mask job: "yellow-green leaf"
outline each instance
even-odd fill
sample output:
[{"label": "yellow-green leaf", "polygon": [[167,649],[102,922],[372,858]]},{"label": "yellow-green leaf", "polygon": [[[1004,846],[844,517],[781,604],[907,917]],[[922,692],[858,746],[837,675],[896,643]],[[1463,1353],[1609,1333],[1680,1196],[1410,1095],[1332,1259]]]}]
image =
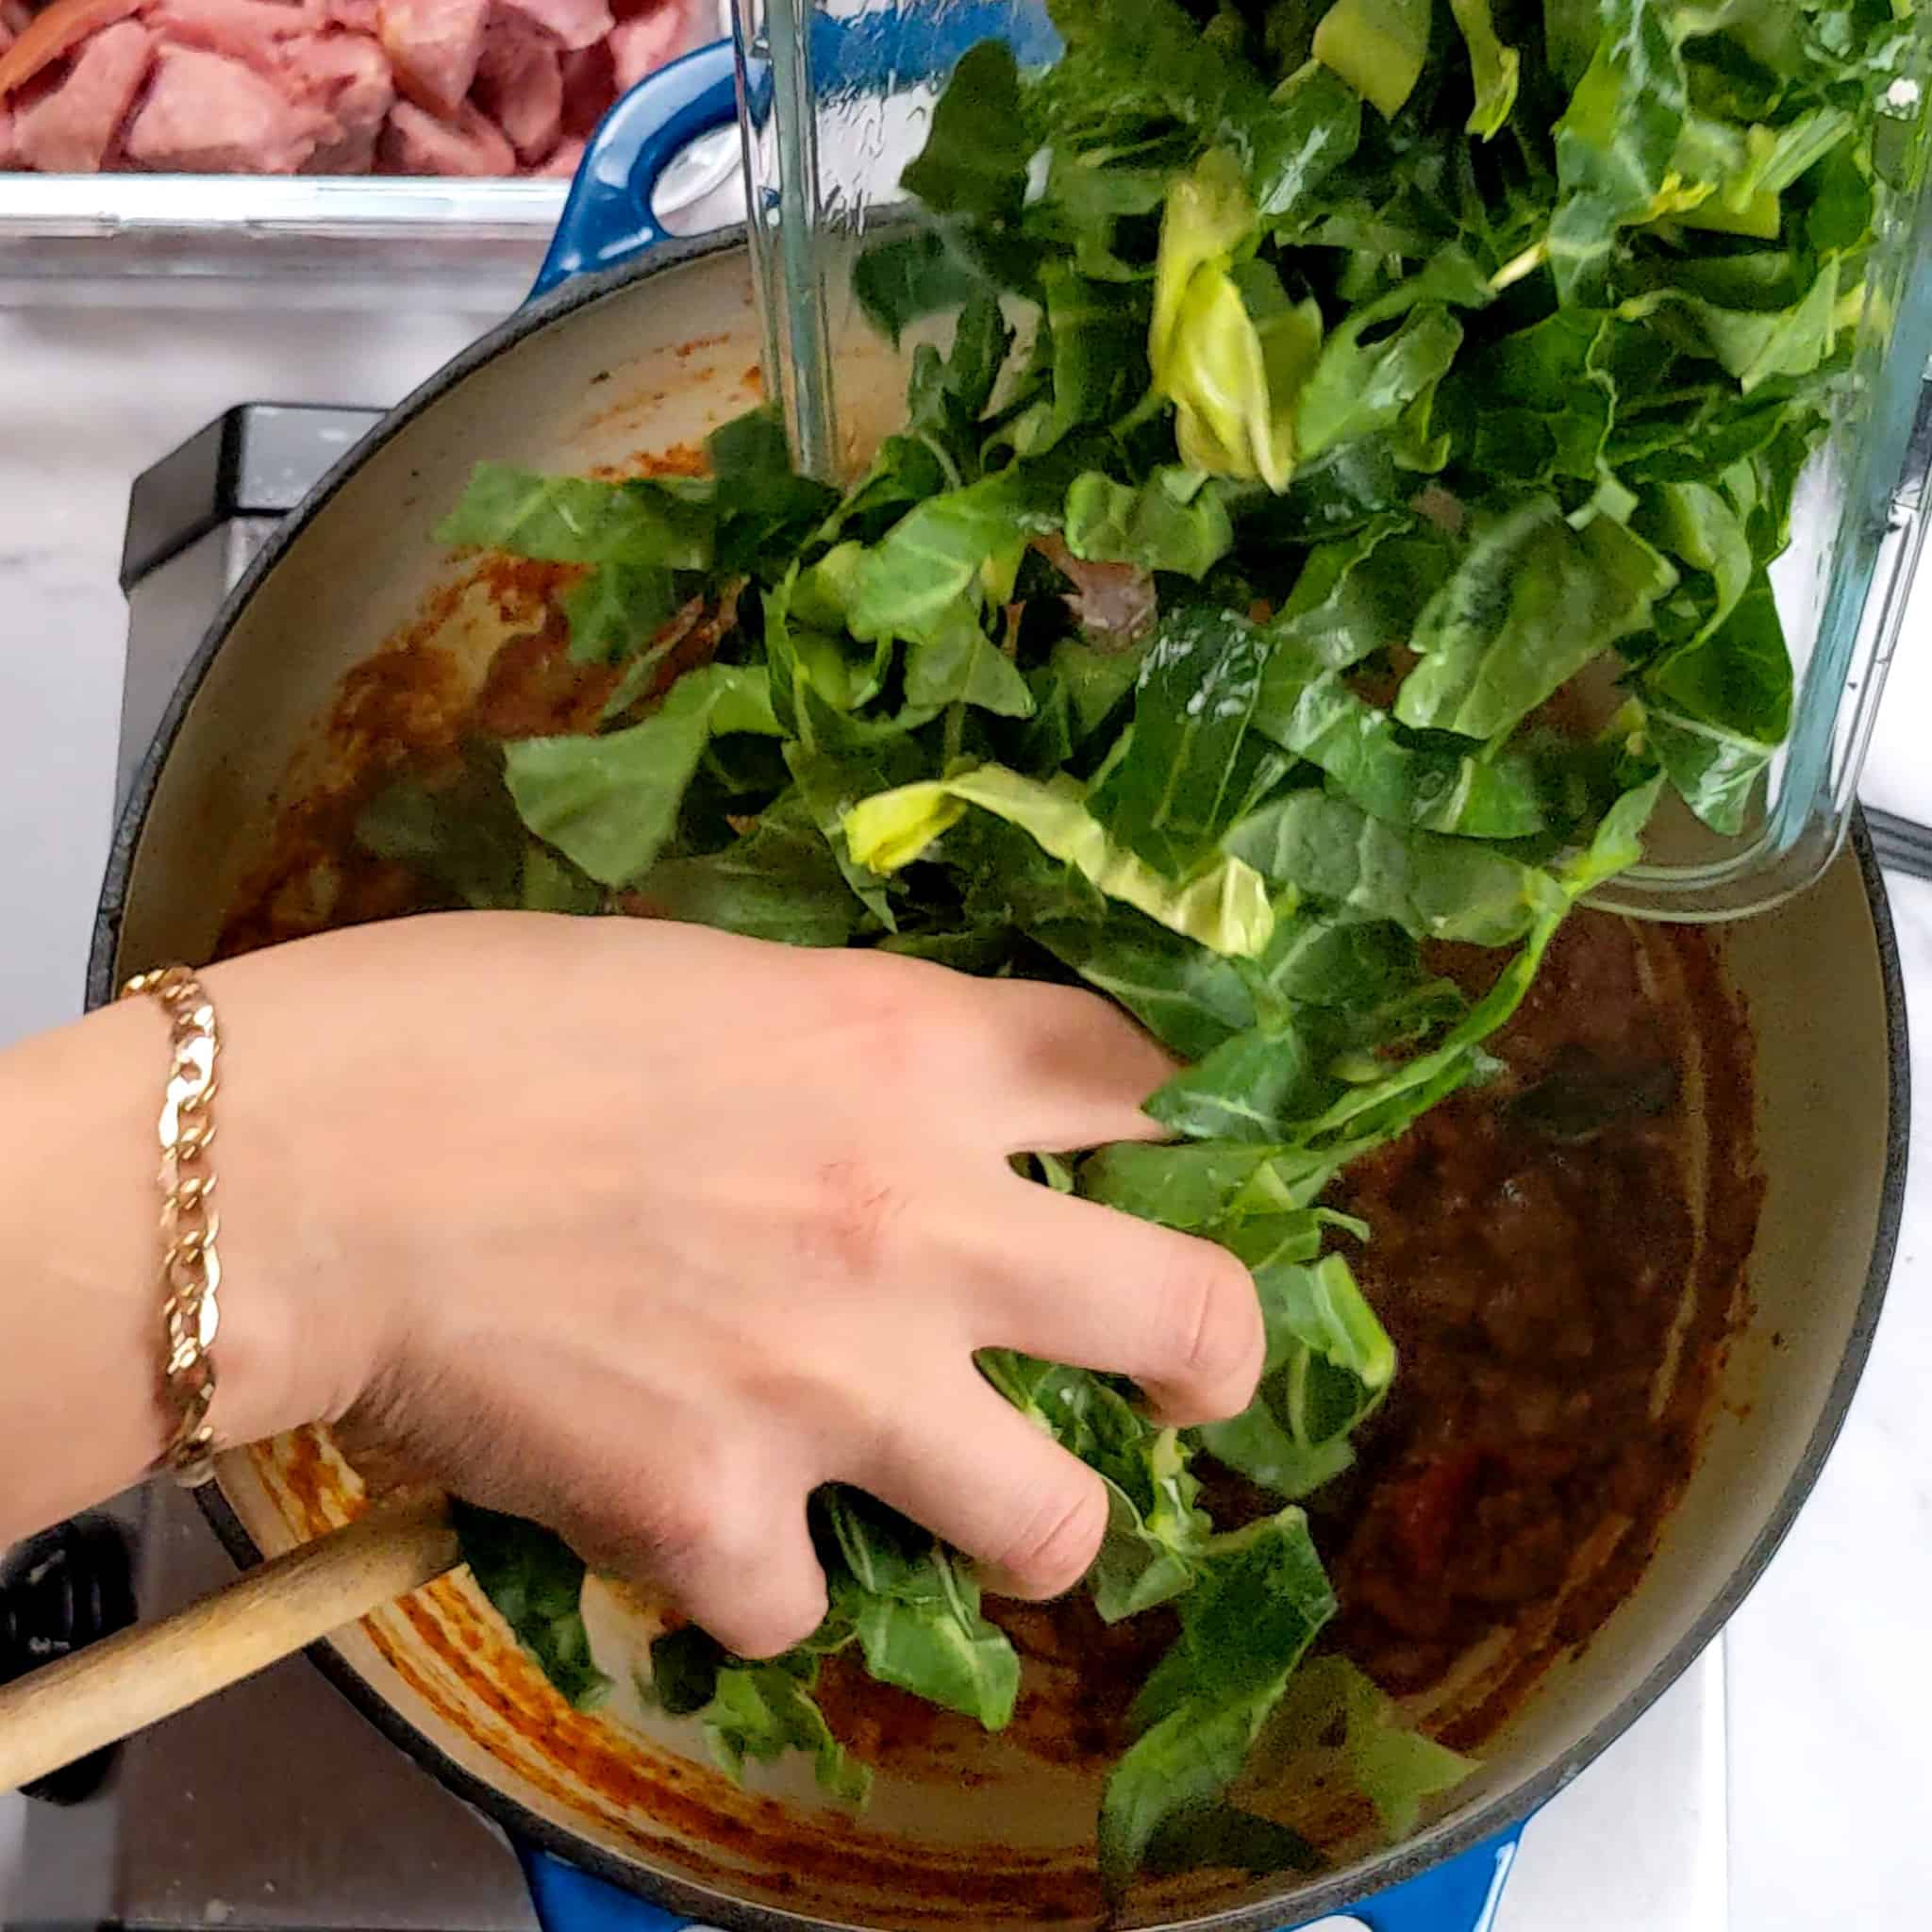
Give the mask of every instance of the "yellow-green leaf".
[{"label": "yellow-green leaf", "polygon": [[1112,840],[1071,782],[1041,783],[996,765],[983,765],[941,780],[908,786],[864,800],[846,814],[842,825],[854,860],[884,874],[912,862],[972,805],[1024,831],[1052,857],[1073,867],[1103,894],[1132,906],[1162,924],[1226,957],[1259,958],[1273,934],[1275,917],[1265,879],[1240,858],[1224,858],[1183,883],[1174,882]]},{"label": "yellow-green leaf", "polygon": [[1336,0],[1314,32],[1313,56],[1344,80],[1391,120],[1407,103],[1421,76],[1428,43],[1432,0]]}]

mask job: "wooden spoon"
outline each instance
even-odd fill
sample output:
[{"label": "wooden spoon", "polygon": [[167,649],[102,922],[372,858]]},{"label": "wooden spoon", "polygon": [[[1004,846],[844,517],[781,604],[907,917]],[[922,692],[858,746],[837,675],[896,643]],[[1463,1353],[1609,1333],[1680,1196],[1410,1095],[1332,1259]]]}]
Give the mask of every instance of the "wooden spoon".
[{"label": "wooden spoon", "polygon": [[455,1569],[460,1558],[445,1499],[439,1495],[375,1509],[355,1523],[282,1555],[162,1621],[127,1629],[0,1689],[0,1792],[34,1781],[225,1689]]}]

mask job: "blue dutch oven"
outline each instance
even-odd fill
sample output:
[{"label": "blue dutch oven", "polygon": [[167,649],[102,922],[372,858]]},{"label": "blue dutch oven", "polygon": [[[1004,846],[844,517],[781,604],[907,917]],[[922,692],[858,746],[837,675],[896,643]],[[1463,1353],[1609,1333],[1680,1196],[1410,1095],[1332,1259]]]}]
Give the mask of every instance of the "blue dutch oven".
[{"label": "blue dutch oven", "polygon": [[[694,438],[744,405],[758,341],[743,231],[671,240],[651,211],[657,183],[681,153],[734,118],[734,53],[720,43],[664,69],[613,108],[587,155],[531,301],[391,412],[283,524],[219,615],[177,690],[116,832],[90,964],[90,1003],[104,1004],[129,972],[212,951],[225,894],[255,861],[279,791],[345,675],[416,615],[452,567],[433,530],[476,460],[571,471]],[[1449,1808],[1405,1842],[1315,1879],[1206,1881],[1165,1917],[1196,1932],[1276,1932],[1334,1919],[1379,1932],[1482,1932],[1493,1920],[1524,1821],[1628,1726],[1712,1640],[1777,1546],[1821,1468],[1862,1369],[1889,1274],[1903,1194],[1907,1106],[1903,997],[1882,889],[1863,836],[1813,891],[1729,935],[1724,966],[1755,1017],[1759,1155],[1770,1178],[1752,1267],[1753,1319],[1733,1348],[1700,1462],[1641,1582],[1579,1657],[1559,1663]],[[677,1925],[798,1932],[895,1924],[894,1901],[919,1897],[919,1924],[945,1932],[1027,1922],[1024,1857],[995,1911],[946,1879],[998,1861],[1005,1830],[984,1780],[949,1785],[860,1884],[788,1856],[821,1828],[808,1809],[708,1792],[729,1834],[692,1834],[689,1737],[657,1751],[658,1783],[627,1801],[617,1787],[575,1781],[558,1747],[559,1715],[517,1708],[515,1653],[474,1621],[440,1647],[399,1609],[323,1647],[315,1660],[389,1737],[502,1824],[519,1848],[547,1932],[667,1932]],[[878,14],[816,23],[812,57],[820,90],[879,88],[885,75],[942,75],[968,44],[997,32],[1038,59],[1055,51],[1043,15],[973,2],[924,10],[917,28]],[[203,1505],[239,1561],[252,1562],[313,1534],[259,1463],[231,1457]],[[863,1863],[891,1827],[841,1827],[841,1856]],[[493,1642],[506,1659],[489,1683],[463,1674]],[[769,84],[756,61],[745,75],[756,106]],[[1009,1799],[1021,1842],[1039,1822]]]}]

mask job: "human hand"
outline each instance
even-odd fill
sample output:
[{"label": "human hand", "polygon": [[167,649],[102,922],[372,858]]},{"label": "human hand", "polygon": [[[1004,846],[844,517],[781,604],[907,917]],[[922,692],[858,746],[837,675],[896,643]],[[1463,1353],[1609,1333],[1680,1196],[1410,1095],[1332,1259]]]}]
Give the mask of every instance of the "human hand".
[{"label": "human hand", "polygon": [[1098,997],[1028,982],[978,980],[884,954],[800,951],[661,922],[454,913],[338,933],[227,963],[208,975],[225,1031],[221,1162],[227,1303],[288,1353],[287,1421],[348,1418],[468,1498],[554,1525],[593,1564],[654,1585],[740,1655],[772,1655],[810,1634],[826,1604],[804,1508],[810,1490],[835,1479],[868,1490],[991,1567],[1012,1594],[1057,1595],[1091,1566],[1108,1518],[1101,1479],[1007,1405],[974,1370],[974,1351],[997,1346],[1134,1377],[1162,1418],[1185,1424],[1237,1414],[1251,1397],[1264,1354],[1259,1310],[1247,1272],[1221,1249],[1023,1181],[1008,1157],[1155,1135],[1139,1104],[1172,1070],[1161,1050]]}]

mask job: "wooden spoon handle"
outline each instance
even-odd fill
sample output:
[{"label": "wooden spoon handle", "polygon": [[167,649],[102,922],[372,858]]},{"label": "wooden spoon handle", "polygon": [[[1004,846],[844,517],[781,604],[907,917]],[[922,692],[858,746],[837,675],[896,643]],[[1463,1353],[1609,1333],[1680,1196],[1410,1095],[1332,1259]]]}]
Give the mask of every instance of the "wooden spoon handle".
[{"label": "wooden spoon handle", "polygon": [[454,1569],[459,1560],[458,1541],[442,1496],[373,1511],[354,1524],[280,1556],[158,1623],[129,1628],[0,1689],[0,1792],[36,1780],[235,1684]]}]

